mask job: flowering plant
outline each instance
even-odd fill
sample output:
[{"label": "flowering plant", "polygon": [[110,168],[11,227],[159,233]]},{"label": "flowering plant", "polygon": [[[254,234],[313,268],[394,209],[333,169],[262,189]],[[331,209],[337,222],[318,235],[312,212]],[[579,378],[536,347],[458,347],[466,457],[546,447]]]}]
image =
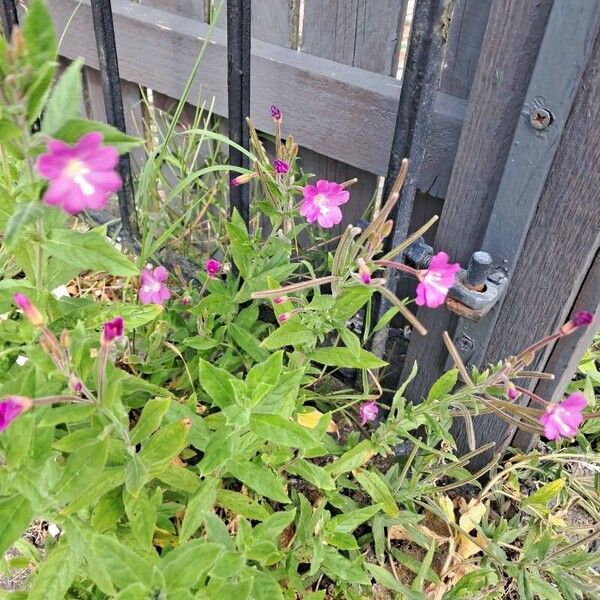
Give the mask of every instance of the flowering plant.
[{"label": "flowering plant", "polygon": [[[0,320],[0,558],[11,546],[20,556],[2,558],[4,570],[25,565],[31,569],[24,593],[30,598],[199,598],[306,599],[383,597],[432,598],[503,597],[505,585],[553,600],[557,589],[590,591],[596,583],[589,564],[564,532],[562,491],[576,478],[559,470],[568,461],[582,461],[581,454],[559,445],[592,419],[590,390],[575,390],[562,403],[550,406],[521,383],[549,376],[528,369],[537,353],[552,342],[590,324],[593,315],[579,312],[552,336],[482,372],[466,368],[448,337],[445,341],[456,366],[436,382],[422,403],[408,403],[406,390],[418,368],[399,389],[384,390],[386,362],[371,350],[373,334],[400,316],[419,334],[426,333],[406,300],[400,300],[385,279],[389,269],[399,269],[418,281],[415,303],[436,310],[441,308],[460,268],[441,250],[426,269],[416,270],[401,261],[402,251],[432,225],[432,221],[388,253],[382,247],[393,226],[389,218],[408,166],[405,162],[392,192],[366,226],[344,226],[336,245],[324,249],[320,236],[341,223],[345,207],[352,202],[352,182],[311,181],[300,169],[297,146],[291,137],[282,143],[283,112],[271,106],[275,130],[275,157],[269,156],[250,122],[252,169],[229,177],[208,178],[231,167],[220,163],[197,169],[192,129],[182,133],[176,161],[171,127],[158,149],[151,147],[137,184],[142,240],[122,249],[90,212],[109,207],[120,184],[117,156],[139,142],[105,125],[80,119],[81,64],[74,61],[54,83],[56,44],[44,3],[32,0],[24,25],[0,49],[1,187],[5,201],[1,216],[3,276],[0,299],[6,317]],[[478,474],[465,468],[491,448],[477,445],[472,417],[490,410],[517,426],[557,441],[549,454],[495,456]],[[236,213],[227,219],[222,209],[228,185],[256,185],[250,226]],[[362,330],[349,327],[359,312],[368,315],[378,295],[394,307],[377,324],[365,317]],[[455,418],[467,422],[470,450],[459,458],[450,428]],[[42,551],[22,536],[33,520],[58,533],[46,535]],[[505,498],[522,499],[530,527],[524,530]],[[166,243],[189,250],[185,262],[169,260]],[[163,173],[165,165],[180,165],[171,189]],[[231,143],[209,128],[201,130],[202,139]],[[534,472],[540,478],[526,494],[521,490]],[[31,125],[40,118],[40,130],[31,134]],[[352,383],[341,371],[354,371]]]}]

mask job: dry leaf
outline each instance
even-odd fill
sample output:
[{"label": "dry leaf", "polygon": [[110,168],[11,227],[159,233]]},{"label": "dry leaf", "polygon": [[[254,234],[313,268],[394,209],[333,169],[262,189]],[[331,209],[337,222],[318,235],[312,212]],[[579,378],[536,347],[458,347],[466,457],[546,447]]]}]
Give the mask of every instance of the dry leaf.
[{"label": "dry leaf", "polygon": [[[297,422],[301,425],[308,428],[314,429],[319,423],[324,414],[314,408],[313,410],[306,412],[298,413],[297,418]],[[327,433],[337,433],[338,429],[337,426],[333,420],[330,420],[327,429]]]}]

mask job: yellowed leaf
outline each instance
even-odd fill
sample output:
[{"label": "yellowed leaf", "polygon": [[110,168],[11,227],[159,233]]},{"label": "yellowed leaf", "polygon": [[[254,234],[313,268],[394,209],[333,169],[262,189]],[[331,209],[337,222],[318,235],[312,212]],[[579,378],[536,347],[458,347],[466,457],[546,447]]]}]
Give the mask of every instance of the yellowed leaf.
[{"label": "yellowed leaf", "polygon": [[447,495],[443,494],[438,497],[437,502],[441,508],[448,519],[449,522],[454,523],[456,522],[455,518],[454,509],[454,505],[451,499]]},{"label": "yellowed leaf", "polygon": [[[304,427],[313,429],[318,425],[320,421],[324,414],[315,409],[313,409],[307,412],[298,413],[297,418],[297,422]],[[327,432],[332,433],[337,433],[338,429],[337,426],[333,420],[330,420],[327,428]]]},{"label": "yellowed leaf", "polygon": [[486,511],[485,505],[481,502],[473,499],[466,506],[462,511],[462,513],[459,519],[459,527],[467,532],[471,532],[481,521]]}]

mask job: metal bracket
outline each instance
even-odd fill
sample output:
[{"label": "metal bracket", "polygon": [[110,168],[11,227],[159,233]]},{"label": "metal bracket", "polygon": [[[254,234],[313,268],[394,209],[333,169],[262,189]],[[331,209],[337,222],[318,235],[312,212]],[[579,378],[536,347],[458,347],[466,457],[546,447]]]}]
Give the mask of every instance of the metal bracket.
[{"label": "metal bracket", "polygon": [[[472,254],[467,267],[458,273],[457,282],[450,290],[446,302],[446,307],[453,312],[474,321],[478,321],[481,317],[488,313],[505,291],[508,281],[507,275],[503,270],[494,268],[494,261],[489,253],[482,251],[477,251]],[[424,242],[423,238],[418,238],[406,251],[404,257],[406,262],[418,269],[424,269],[428,267],[434,254],[433,248]]]}]

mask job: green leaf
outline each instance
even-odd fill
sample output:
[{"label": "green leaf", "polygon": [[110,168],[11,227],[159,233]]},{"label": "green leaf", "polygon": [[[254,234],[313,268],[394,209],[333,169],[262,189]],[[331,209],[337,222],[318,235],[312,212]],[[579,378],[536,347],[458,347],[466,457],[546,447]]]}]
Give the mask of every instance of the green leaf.
[{"label": "green leaf", "polygon": [[261,342],[261,346],[269,350],[273,350],[287,346],[299,346],[313,342],[316,337],[314,332],[295,319],[283,323]]},{"label": "green leaf", "polygon": [[357,285],[345,289],[336,299],[336,303],[334,308],[331,312],[333,318],[338,321],[346,322],[357,313],[360,309],[371,297],[374,291],[373,287],[362,285]]},{"label": "green leaf", "polygon": [[235,515],[239,515],[252,520],[263,521],[269,517],[269,514],[264,507],[250,497],[235,491],[223,489],[218,489],[216,503],[223,508],[233,512]]},{"label": "green leaf", "polygon": [[22,496],[12,496],[0,499],[0,556],[3,556],[5,551],[9,548],[16,539],[21,536],[28,526],[33,516],[33,512],[28,499]]},{"label": "green leaf", "polygon": [[340,554],[332,548],[327,547],[325,550],[323,561],[323,569],[327,575],[335,581],[342,580],[357,584],[366,585],[370,585],[370,579],[365,573],[361,566],[351,561]]},{"label": "green leaf", "polygon": [[285,466],[286,471],[291,474],[298,475],[321,490],[335,490],[335,485],[330,475],[323,468],[303,459],[299,459],[286,467]]},{"label": "green leaf", "polygon": [[110,576],[115,585],[119,588],[124,588],[131,584],[138,582],[150,586],[152,582],[153,566],[138,553],[132,550],[115,538],[104,534],[98,534],[93,536],[91,544],[93,551]]},{"label": "green leaf", "polygon": [[205,576],[215,563],[223,550],[223,546],[215,543],[210,543],[200,540],[194,540],[181,545],[161,559],[159,567],[165,578],[168,589],[183,588],[191,589]]},{"label": "green leaf", "polygon": [[152,477],[159,472],[168,466],[171,462],[182,450],[186,444],[188,433],[188,428],[185,423],[179,421],[168,424],[155,433],[143,446],[139,454],[139,458],[141,463]]},{"label": "green leaf", "polygon": [[108,443],[107,439],[96,440],[77,449],[67,460],[63,475],[54,492],[59,497],[66,501],[77,495],[83,489],[95,481],[105,464],[107,455]]},{"label": "green leaf", "polygon": [[29,59],[34,71],[42,67],[46,62],[55,60],[57,49],[57,43],[52,16],[43,0],[32,0],[29,4],[29,9],[22,28],[23,37],[25,41],[29,56]]},{"label": "green leaf", "polygon": [[313,448],[318,443],[311,433],[310,430],[294,422],[274,414],[253,414],[250,418],[250,427],[253,432],[260,437],[278,444],[294,448],[307,449]]},{"label": "green leaf", "polygon": [[155,398],[150,400],[145,404],[139,419],[135,426],[130,433],[130,440],[132,444],[138,444],[148,437],[159,427],[163,417],[170,405],[170,400],[165,398]]},{"label": "green leaf", "polygon": [[57,65],[53,62],[48,62],[39,69],[36,73],[34,82],[29,87],[27,94],[27,123],[31,124],[39,117],[45,103],[53,81]]},{"label": "green leaf", "polygon": [[82,558],[69,545],[67,539],[63,537],[43,561],[35,576],[28,598],[30,600],[61,600],[67,597],[67,593],[78,571]]},{"label": "green leaf", "polygon": [[359,469],[352,471],[355,477],[374,502],[380,503],[383,510],[391,517],[395,518],[399,516],[400,512],[396,503],[388,487],[381,477],[376,472]]},{"label": "green leaf", "polygon": [[354,536],[348,533],[338,532],[333,532],[325,530],[323,533],[323,538],[326,543],[337,548],[344,550],[356,550],[359,548],[356,540]]},{"label": "green leaf", "polygon": [[105,123],[80,119],[69,119],[55,132],[53,137],[68,143],[72,144],[76,142],[85,134],[96,130],[104,135],[104,144],[116,147],[121,154],[131,151],[141,144],[141,140],[135,137],[124,134],[117,129]]},{"label": "green leaf", "polygon": [[421,596],[417,596],[406,586],[397,581],[395,577],[386,569],[378,565],[370,563],[365,563],[365,566],[378,583],[385,588],[404,594],[402,597],[407,599],[414,597],[422,598]]},{"label": "green leaf", "polygon": [[14,123],[6,118],[0,118],[0,142],[6,142],[19,137],[22,133],[21,129]]},{"label": "green leaf", "polygon": [[452,369],[441,376],[432,386],[427,397],[427,401],[431,401],[437,399],[441,399],[449,393],[450,393],[456,384],[458,377],[458,369]]},{"label": "green leaf", "polygon": [[42,132],[51,136],[57,131],[70,119],[79,117],[80,115],[83,94],[82,91],[82,80],[81,71],[83,63],[80,59],[71,63],[62,75],[52,91],[45,108],[42,126]]},{"label": "green leaf", "polygon": [[263,361],[268,358],[269,355],[267,351],[260,347],[257,339],[253,334],[234,323],[230,323],[229,328],[232,340],[250,357],[257,362]]},{"label": "green leaf", "polygon": [[546,484],[522,501],[522,506],[541,506],[546,507],[550,501],[554,499],[558,495],[565,485],[565,479],[559,479]]},{"label": "green leaf", "polygon": [[350,348],[336,347],[328,347],[324,348],[316,348],[310,357],[312,361],[329,366],[338,367],[364,369],[371,369],[380,368],[387,365],[387,362],[383,361],[367,350],[361,349],[357,355]]},{"label": "green leaf", "polygon": [[251,597],[255,600],[284,600],[280,585],[270,574],[262,572],[256,572],[253,579]]},{"label": "green leaf", "polygon": [[325,470],[331,475],[335,476],[350,471],[359,467],[366,463],[374,454],[374,450],[373,443],[369,440],[365,439],[349,450],[336,460],[325,467]]},{"label": "green leaf", "polygon": [[33,224],[43,216],[43,209],[40,201],[34,200],[34,201],[18,203],[6,226],[5,241],[8,249],[12,248],[22,237],[25,232],[25,228],[29,225]]},{"label": "green leaf", "polygon": [[[272,354],[266,361],[254,365],[249,371],[246,378],[246,385],[248,394],[255,402],[259,401],[254,391],[261,385],[269,391],[276,385],[279,380],[282,370],[283,351]],[[260,397],[261,400],[267,392]]]},{"label": "green leaf", "polygon": [[93,405],[79,404],[67,404],[60,406],[54,406],[42,416],[38,423],[38,427],[51,426],[63,423],[67,424],[79,422],[86,420],[89,416],[97,410],[97,406]]},{"label": "green leaf", "polygon": [[370,519],[381,510],[381,505],[375,505],[348,511],[336,516],[326,523],[325,528],[329,531],[333,532],[350,533],[360,525]]},{"label": "green leaf", "polygon": [[97,231],[79,232],[68,229],[54,229],[50,234],[44,245],[48,252],[60,261],[81,271],[86,270],[91,270],[95,272],[105,271],[116,276],[129,276],[136,275],[140,272],[135,265],[110,243],[106,239],[104,235]]},{"label": "green leaf", "polygon": [[127,474],[125,482],[125,487],[128,493],[134,496],[137,496],[149,477],[147,470],[141,462],[137,453],[131,459],[127,465]]},{"label": "green leaf", "polygon": [[244,279],[248,276],[252,262],[254,258],[253,253],[254,250],[245,225],[237,210],[234,210],[231,223],[226,223],[230,247],[229,245],[233,260],[241,275]]},{"label": "green leaf", "polygon": [[213,365],[200,357],[199,362],[200,383],[213,402],[221,408],[225,408],[234,403],[234,389],[230,382],[233,377],[230,373]]},{"label": "green leaf", "polygon": [[285,482],[266,467],[257,465],[249,461],[235,457],[230,459],[227,465],[227,469],[231,475],[258,493],[278,502],[285,503],[290,503],[290,500],[285,491]]},{"label": "green leaf", "polygon": [[115,596],[115,600],[147,600],[153,596],[152,590],[143,584],[138,582],[139,583],[134,583],[128,586]]},{"label": "green leaf", "polygon": [[181,528],[180,533],[180,541],[184,542],[190,538],[200,526],[202,522],[204,514],[212,508],[217,498],[217,479],[206,479],[202,482],[199,490],[190,500],[187,506]]},{"label": "green leaf", "polygon": [[78,512],[89,505],[108,492],[124,483],[126,478],[126,468],[123,466],[105,468],[100,477],[86,489],[64,509],[65,517]]}]

